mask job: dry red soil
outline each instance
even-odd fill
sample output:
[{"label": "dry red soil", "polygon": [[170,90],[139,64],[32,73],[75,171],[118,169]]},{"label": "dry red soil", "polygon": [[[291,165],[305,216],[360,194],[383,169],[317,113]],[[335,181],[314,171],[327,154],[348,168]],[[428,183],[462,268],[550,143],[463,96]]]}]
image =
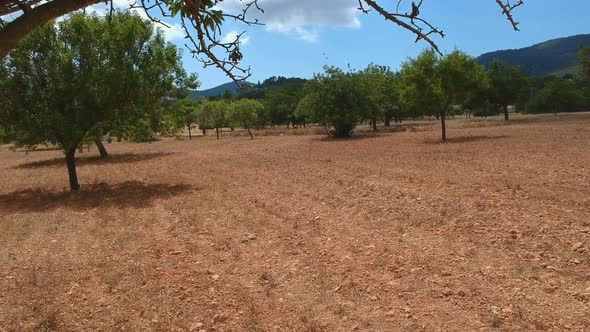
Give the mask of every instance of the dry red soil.
[{"label": "dry red soil", "polygon": [[546,118],[536,122],[478,128],[449,128],[450,143],[437,144],[438,131],[400,132],[346,140],[331,140],[318,136],[263,137],[252,140],[244,137],[200,138],[190,141],[167,140],[149,144],[110,144],[111,161],[94,160],[95,150],[79,155],[79,176],[84,190],[77,194],[68,194],[66,169],[60,151],[12,152],[5,148],[0,151],[0,331],[418,331],[590,331],[590,114]]}]

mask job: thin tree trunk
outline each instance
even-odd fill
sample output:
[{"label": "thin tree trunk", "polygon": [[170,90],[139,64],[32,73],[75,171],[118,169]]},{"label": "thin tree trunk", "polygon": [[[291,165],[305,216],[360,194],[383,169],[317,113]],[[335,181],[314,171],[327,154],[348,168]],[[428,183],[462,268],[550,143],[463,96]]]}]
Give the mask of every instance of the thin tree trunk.
[{"label": "thin tree trunk", "polygon": [[391,125],[390,123],[391,121],[391,117],[387,115],[386,115],[384,119],[384,125],[385,127],[389,127]]},{"label": "thin tree trunk", "polygon": [[216,136],[218,140],[219,138],[219,129],[220,128],[216,127]]},{"label": "thin tree trunk", "polygon": [[509,120],[508,105],[504,105],[503,110],[504,108],[504,113],[505,121],[508,121]]},{"label": "thin tree trunk", "polygon": [[204,137],[205,136],[207,135],[207,129],[201,129]]},{"label": "thin tree trunk", "polygon": [[247,126],[246,128],[252,140],[253,139],[254,139],[253,135],[249,127]]},{"label": "thin tree trunk", "polygon": [[443,111],[440,113],[440,117],[442,129],[442,142],[446,142],[447,141],[446,132],[445,115],[445,111]]},{"label": "thin tree trunk", "polygon": [[186,125],[188,126],[189,136],[189,140],[193,140],[192,139],[191,124],[189,123]]},{"label": "thin tree trunk", "polygon": [[378,131],[377,126],[376,117],[375,117],[371,120],[372,124],[372,127],[373,131]]},{"label": "thin tree trunk", "polygon": [[80,186],[78,181],[76,169],[75,158],[76,147],[73,147],[66,151],[66,161],[68,172],[71,191],[78,191],[80,190]]},{"label": "thin tree trunk", "polygon": [[100,138],[96,138],[95,141],[95,143],[99,151],[101,159],[108,158],[108,153],[105,147]]}]

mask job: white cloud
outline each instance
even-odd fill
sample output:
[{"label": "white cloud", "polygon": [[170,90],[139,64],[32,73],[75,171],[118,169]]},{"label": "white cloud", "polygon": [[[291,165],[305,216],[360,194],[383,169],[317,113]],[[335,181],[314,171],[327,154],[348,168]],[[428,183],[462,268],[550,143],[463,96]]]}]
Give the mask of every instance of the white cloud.
[{"label": "white cloud", "polygon": [[164,26],[160,24],[156,24],[156,26],[162,30],[164,34],[165,40],[170,41],[182,39],[186,36],[186,34],[183,28],[180,24],[173,24],[167,23],[168,26]]},{"label": "white cloud", "polygon": [[[232,30],[223,37],[221,41],[223,43],[230,43],[235,42],[239,34],[236,30]],[[240,36],[240,45],[245,45],[249,43],[251,38],[245,35]]]},{"label": "white cloud", "polygon": [[[247,18],[251,19],[258,19],[265,24],[268,31],[292,34],[299,39],[311,42],[315,42],[319,40],[319,34],[318,29],[322,27],[332,27],[359,28],[361,24],[357,16],[359,15],[357,0],[266,0],[260,0],[259,5],[264,10],[264,14],[258,12],[255,8],[251,8],[248,14]],[[244,2],[239,0],[225,0],[218,6],[223,10],[232,13],[237,13],[244,7]]]},{"label": "white cloud", "polygon": [[[166,40],[171,41],[184,38],[185,34],[184,30],[180,24],[175,24],[168,22],[163,21],[167,26],[160,24],[154,24],[163,31]],[[113,0],[113,7],[118,10],[130,10],[132,11],[144,19],[149,19],[149,18],[145,11],[141,9],[136,8],[130,9],[130,6],[137,2],[134,0]],[[110,8],[110,4],[106,6],[103,2],[89,7],[85,9],[87,13],[95,13],[98,15],[105,15],[109,12]]]}]

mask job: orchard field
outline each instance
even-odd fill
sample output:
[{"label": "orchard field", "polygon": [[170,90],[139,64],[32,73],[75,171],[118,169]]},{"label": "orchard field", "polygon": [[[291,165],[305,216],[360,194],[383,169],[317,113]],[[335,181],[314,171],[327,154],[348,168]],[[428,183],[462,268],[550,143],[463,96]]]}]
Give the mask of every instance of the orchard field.
[{"label": "orchard field", "polygon": [[590,331],[590,113],[557,116],[537,116],[534,121],[514,121],[508,126],[493,122],[471,123],[451,120],[448,144],[441,144],[437,123],[416,130],[359,136],[350,140],[333,140],[320,135],[245,137],[203,137],[182,141],[170,139],[149,144],[109,143],[110,160],[97,160],[95,149],[77,155],[82,192],[69,193],[62,151],[49,149],[30,152],[0,148],[0,331],[495,331]]}]

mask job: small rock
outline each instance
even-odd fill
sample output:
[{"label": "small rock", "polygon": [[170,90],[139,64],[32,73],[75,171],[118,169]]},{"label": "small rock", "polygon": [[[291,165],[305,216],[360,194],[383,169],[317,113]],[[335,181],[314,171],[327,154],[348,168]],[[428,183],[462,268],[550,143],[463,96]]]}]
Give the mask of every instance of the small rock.
[{"label": "small rock", "polygon": [[214,315],[212,320],[213,324],[226,322],[229,317],[226,313],[219,313]]},{"label": "small rock", "polygon": [[395,310],[391,310],[385,313],[385,315],[389,317],[392,317],[396,315],[396,314]]},{"label": "small rock", "polygon": [[195,323],[190,326],[190,330],[191,332],[196,331],[200,331],[201,329],[204,325],[202,322],[199,322]]},{"label": "small rock", "polygon": [[584,242],[577,242],[572,245],[572,250],[575,251],[576,251],[581,248],[584,244]]},{"label": "small rock", "polygon": [[443,290],[442,293],[445,296],[449,296],[453,295],[453,291],[451,289],[447,288]]},{"label": "small rock", "polygon": [[214,275],[212,275],[211,278],[216,281],[220,278],[220,276],[216,274]]},{"label": "small rock", "polygon": [[249,240],[254,240],[258,237],[254,234],[248,234],[248,236],[247,236]]}]

